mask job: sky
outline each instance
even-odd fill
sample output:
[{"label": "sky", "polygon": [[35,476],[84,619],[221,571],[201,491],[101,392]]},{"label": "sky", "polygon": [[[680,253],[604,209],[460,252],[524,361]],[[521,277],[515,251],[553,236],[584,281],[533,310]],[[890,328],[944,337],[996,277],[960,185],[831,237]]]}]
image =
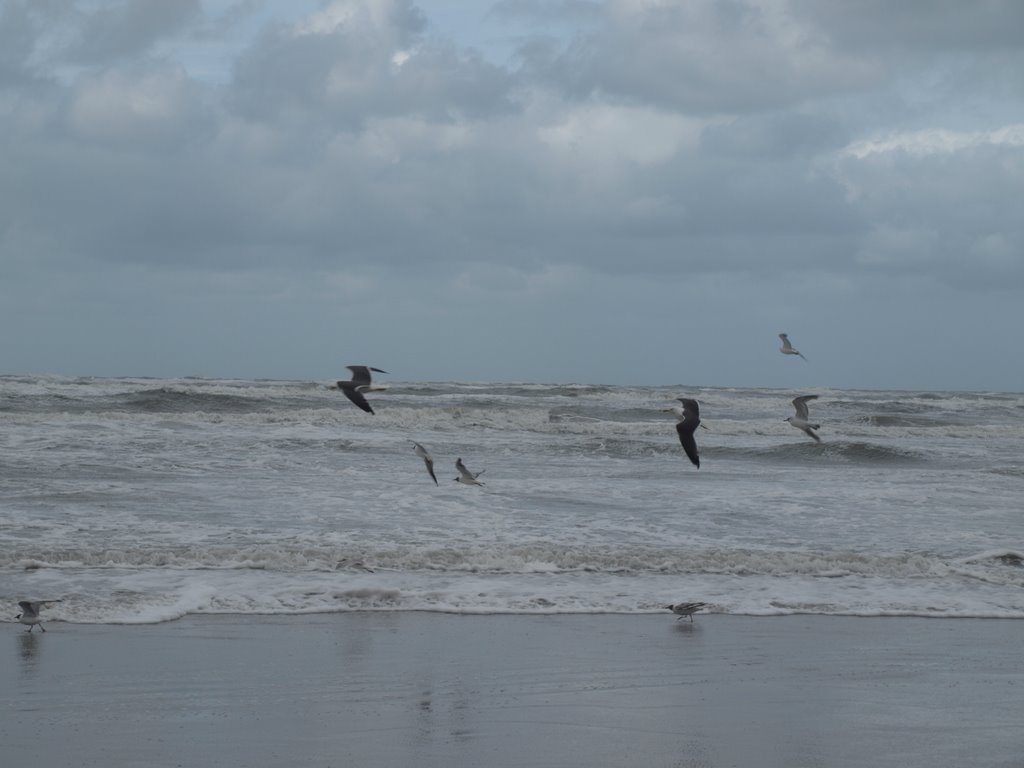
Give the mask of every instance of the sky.
[{"label": "sky", "polygon": [[[0,0],[0,374],[318,379],[347,378],[348,363],[384,368],[390,381],[484,381],[747,387],[1023,391],[1024,372],[1024,4],[1015,0],[720,0],[175,0]],[[779,354],[781,331],[808,360]]]}]

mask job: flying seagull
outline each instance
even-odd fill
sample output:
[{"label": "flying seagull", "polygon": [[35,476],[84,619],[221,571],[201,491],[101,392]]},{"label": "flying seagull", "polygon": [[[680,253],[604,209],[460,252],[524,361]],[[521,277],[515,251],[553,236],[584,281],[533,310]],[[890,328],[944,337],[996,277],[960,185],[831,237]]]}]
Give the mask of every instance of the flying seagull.
[{"label": "flying seagull", "polygon": [[469,471],[460,457],[456,462],[456,467],[461,475],[453,480],[468,485],[481,485],[485,484],[477,479],[485,470],[475,473]]},{"label": "flying seagull", "polygon": [[665,608],[678,615],[680,620],[685,617],[690,617],[691,624],[693,620],[692,615],[708,605],[703,602],[685,602],[672,605],[665,606]]},{"label": "flying seagull", "polygon": [[437,486],[438,482],[433,469],[434,462],[432,456],[420,443],[413,441],[415,454],[424,460],[427,470]]},{"label": "flying seagull", "polygon": [[783,346],[779,348],[781,353],[787,355],[797,355],[806,361],[806,359],[798,350],[794,349],[786,333],[779,333],[779,337],[782,341]]},{"label": "flying seagull", "polygon": [[372,387],[371,380],[371,371],[381,373],[388,373],[376,368],[365,366],[346,366],[352,373],[352,379],[348,381],[337,381],[337,387],[357,406],[364,411],[374,414],[373,410],[362,393],[382,389]]},{"label": "flying seagull", "polygon": [[41,608],[45,605],[53,603],[60,602],[60,600],[44,600],[42,601],[19,601],[18,604],[22,611],[15,618],[29,627],[27,631],[30,633],[37,623],[40,627],[41,631],[46,631],[41,622],[39,613]]},{"label": "flying seagull", "polygon": [[682,409],[675,408],[671,409],[680,419],[677,424],[676,428],[682,447],[692,463],[699,468],[700,464],[699,455],[694,435],[695,431],[700,424],[699,407],[696,400],[687,398],[677,398],[682,404]]},{"label": "flying seagull", "polygon": [[817,442],[821,442],[820,438],[812,431],[815,429],[820,429],[820,424],[813,424],[809,423],[808,401],[817,399],[819,395],[806,395],[795,398],[792,402],[796,411],[795,415],[784,420],[789,422],[792,426],[801,430]]}]

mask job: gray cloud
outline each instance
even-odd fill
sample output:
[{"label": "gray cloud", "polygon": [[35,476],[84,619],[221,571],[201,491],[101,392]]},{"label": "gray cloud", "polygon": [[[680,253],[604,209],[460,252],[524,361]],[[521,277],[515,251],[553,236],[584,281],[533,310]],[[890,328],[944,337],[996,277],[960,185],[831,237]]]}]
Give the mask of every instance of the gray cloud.
[{"label": "gray cloud", "polygon": [[827,33],[832,44],[841,48],[864,51],[916,49],[965,50],[986,54],[1003,49],[1021,50],[1019,30],[1024,27],[1024,6],[1014,0],[987,0],[983,7],[951,0],[911,0],[892,4],[884,0],[867,0],[856,3],[847,3],[840,0],[792,0],[791,6],[795,14],[810,21]]},{"label": "gray cloud", "polygon": [[[431,19],[431,2],[339,0],[302,14],[245,2],[223,6],[125,1],[112,4],[10,2],[0,7],[0,93],[0,120],[6,155],[0,181],[0,323],[36,318],[37,344],[13,342],[0,353],[21,371],[55,365],[70,338],[83,350],[74,361],[107,360],[109,372],[180,372],[287,376],[343,344],[371,346],[408,363],[408,375],[616,380],[608,371],[639,370],[651,349],[676,349],[681,328],[700,328],[701,383],[787,384],[788,368],[775,373],[775,333],[783,329],[822,351],[835,339],[859,349],[859,327],[880,337],[899,324],[898,341],[940,355],[938,342],[915,340],[914,334],[994,334],[1007,341],[1024,284],[1024,239],[1016,210],[1024,188],[1024,114],[1017,70],[997,70],[1021,51],[1003,30],[1010,7],[950,8],[916,29],[907,10],[805,2],[501,2],[484,21],[504,20],[523,41],[518,59],[502,64],[479,48],[458,47]],[[894,342],[870,376],[838,359],[823,358],[820,385],[923,386],[926,376],[946,376],[947,386],[976,385],[968,374],[901,360]],[[246,353],[248,333],[287,347],[287,364],[268,371],[266,354]],[[468,332],[482,347],[470,371],[464,356],[430,346]],[[226,80],[206,77],[193,55],[215,47],[231,63]],[[671,381],[684,373],[661,353],[649,381]],[[754,381],[744,382],[744,365],[768,351]],[[124,357],[89,348],[114,338]],[[158,365],[149,349],[155,336],[166,356]],[[119,328],[119,318],[141,316],[147,320]]]},{"label": "gray cloud", "polygon": [[71,62],[96,65],[112,63],[147,52],[156,41],[178,34],[189,24],[199,21],[201,10],[200,0],[176,0],[169,2],[162,0],[107,0],[99,5],[76,8],[78,17],[72,40],[64,51]]},{"label": "gray cloud", "polygon": [[457,51],[450,43],[425,37],[426,21],[422,13],[409,2],[392,2],[371,8],[346,6],[343,13],[324,12],[320,18],[306,25],[272,27],[238,60],[227,103],[246,118],[272,121],[281,113],[287,119],[305,119],[337,129],[360,130],[369,118],[413,114],[440,121],[483,117],[508,109],[511,77],[473,53]]},{"label": "gray cloud", "polygon": [[828,50],[828,41],[818,28],[787,12],[785,4],[767,5],[740,2],[636,3],[614,0],[606,4],[602,22],[584,30],[558,52],[549,45],[523,47],[522,56],[534,76],[578,99],[599,95],[631,102],[639,101],[689,113],[748,113],[790,106],[809,99],[862,89],[878,81],[885,73],[873,60]]}]

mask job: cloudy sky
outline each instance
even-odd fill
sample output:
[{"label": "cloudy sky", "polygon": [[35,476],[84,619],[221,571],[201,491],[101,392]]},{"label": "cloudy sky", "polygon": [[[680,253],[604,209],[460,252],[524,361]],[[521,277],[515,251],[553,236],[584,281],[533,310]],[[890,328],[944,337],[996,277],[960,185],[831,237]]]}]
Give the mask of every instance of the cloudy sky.
[{"label": "cloudy sky", "polygon": [[[1024,2],[943,0],[476,0],[0,0],[0,373],[241,377],[333,380],[352,362],[385,368],[393,381],[448,380],[1024,391]],[[778,354],[778,332],[785,330],[810,362]]]}]

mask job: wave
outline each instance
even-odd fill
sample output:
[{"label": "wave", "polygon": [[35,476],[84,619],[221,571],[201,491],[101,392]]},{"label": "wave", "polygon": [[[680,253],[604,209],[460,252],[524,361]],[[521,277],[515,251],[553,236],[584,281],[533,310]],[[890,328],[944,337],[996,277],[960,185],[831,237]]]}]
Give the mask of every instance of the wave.
[{"label": "wave", "polygon": [[124,395],[110,396],[106,405],[112,409],[136,410],[146,413],[179,413],[198,412],[227,413],[247,413],[266,409],[268,405],[265,399],[256,399],[242,395],[180,390],[163,387]]},{"label": "wave", "polygon": [[725,456],[752,457],[781,462],[803,461],[810,462],[843,462],[859,464],[909,464],[929,462],[930,458],[926,453],[912,449],[857,441],[825,440],[820,444],[805,440],[793,442],[787,442],[765,447],[745,447],[737,449],[725,449],[703,448],[702,453]]},{"label": "wave", "polygon": [[845,576],[884,576],[890,578],[912,578],[947,574],[952,563],[956,565],[987,564],[985,559],[950,561],[924,554],[871,555],[862,553],[736,549],[695,549],[634,547],[610,548],[552,544],[540,541],[526,544],[436,547],[416,546],[370,548],[292,545],[202,546],[81,549],[41,549],[34,551],[24,547],[18,554],[0,554],[0,569],[20,570],[63,569],[136,569],[302,571],[314,572],[365,571],[509,574],[597,573],[623,575],[650,574],[703,574],[786,577],[795,575],[834,578]]},{"label": "wave", "polygon": [[854,421],[877,427],[929,427],[952,426],[960,422],[948,419],[943,420],[928,416],[896,415],[866,415],[858,417]]}]

